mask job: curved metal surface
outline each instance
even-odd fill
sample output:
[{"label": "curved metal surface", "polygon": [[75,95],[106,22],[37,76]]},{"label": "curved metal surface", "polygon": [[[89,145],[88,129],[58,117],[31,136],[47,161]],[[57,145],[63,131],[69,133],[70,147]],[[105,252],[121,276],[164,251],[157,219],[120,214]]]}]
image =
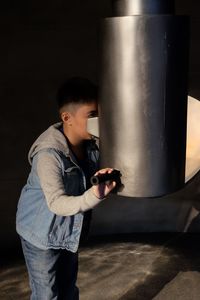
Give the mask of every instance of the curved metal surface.
[{"label": "curved metal surface", "polygon": [[112,3],[113,12],[115,16],[124,16],[133,15],[152,14],[173,14],[175,10],[174,0],[113,0]]},{"label": "curved metal surface", "polygon": [[130,16],[126,17],[106,18],[102,26],[103,43],[101,68],[100,115],[100,137],[101,167],[110,166],[121,171],[123,187],[119,194],[131,197],[154,197],[170,193],[181,188],[185,181],[185,155],[187,100],[187,74],[188,52],[188,17],[158,16]]}]

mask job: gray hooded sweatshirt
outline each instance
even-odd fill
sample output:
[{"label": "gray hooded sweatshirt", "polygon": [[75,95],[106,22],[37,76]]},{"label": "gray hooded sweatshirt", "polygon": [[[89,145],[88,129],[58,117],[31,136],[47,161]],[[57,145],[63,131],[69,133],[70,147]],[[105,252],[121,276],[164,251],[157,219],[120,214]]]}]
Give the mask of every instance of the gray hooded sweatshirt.
[{"label": "gray hooded sweatshirt", "polygon": [[[93,193],[91,188],[82,195],[78,196],[67,195],[66,190],[64,186],[62,175],[62,168],[59,161],[54,152],[48,151],[42,151],[40,150],[55,149],[58,153],[61,152],[65,156],[71,159],[75,165],[78,165],[76,161],[68,146],[66,139],[60,130],[58,130],[62,123],[56,123],[43,133],[39,137],[34,143],[29,151],[28,158],[31,165],[34,156],[38,153],[37,162],[37,172],[49,209],[56,214],[64,216],[73,215],[79,212],[83,212],[88,210],[96,206],[102,199],[97,198]],[[76,191],[72,192],[76,194]],[[70,169],[68,172],[72,171]]]}]

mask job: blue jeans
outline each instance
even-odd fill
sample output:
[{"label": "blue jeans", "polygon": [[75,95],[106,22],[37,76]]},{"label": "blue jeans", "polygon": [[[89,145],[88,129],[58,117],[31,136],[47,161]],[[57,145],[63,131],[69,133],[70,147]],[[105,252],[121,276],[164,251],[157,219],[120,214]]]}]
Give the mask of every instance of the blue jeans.
[{"label": "blue jeans", "polygon": [[78,253],[73,253],[66,250],[60,249],[56,249],[42,250],[34,246],[22,238],[21,237],[22,247],[29,276],[29,280],[32,294],[31,295],[31,300],[79,300],[79,292],[76,286],[76,282],[78,269]]}]

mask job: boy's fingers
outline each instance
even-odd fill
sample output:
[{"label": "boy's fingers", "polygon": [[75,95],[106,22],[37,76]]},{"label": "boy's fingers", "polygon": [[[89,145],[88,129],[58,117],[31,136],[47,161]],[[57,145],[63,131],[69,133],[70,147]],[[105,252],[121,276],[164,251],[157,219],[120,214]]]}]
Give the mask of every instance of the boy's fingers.
[{"label": "boy's fingers", "polygon": [[116,186],[116,182],[115,181],[112,181],[106,186],[110,189],[112,189]]},{"label": "boy's fingers", "polygon": [[96,176],[100,174],[112,173],[113,169],[111,168],[105,168],[103,169],[102,169],[98,171],[94,174]]},{"label": "boy's fingers", "polygon": [[108,172],[108,173],[112,173],[113,169],[109,169]]}]

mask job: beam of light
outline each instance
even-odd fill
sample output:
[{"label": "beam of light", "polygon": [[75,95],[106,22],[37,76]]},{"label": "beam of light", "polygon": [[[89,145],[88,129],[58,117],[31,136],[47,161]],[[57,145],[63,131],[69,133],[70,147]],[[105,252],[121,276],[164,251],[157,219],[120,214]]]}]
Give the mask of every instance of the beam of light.
[{"label": "beam of light", "polygon": [[194,176],[200,169],[200,101],[190,96],[188,96],[188,103],[187,124],[187,135],[186,156],[186,167],[185,180],[186,182]]}]

